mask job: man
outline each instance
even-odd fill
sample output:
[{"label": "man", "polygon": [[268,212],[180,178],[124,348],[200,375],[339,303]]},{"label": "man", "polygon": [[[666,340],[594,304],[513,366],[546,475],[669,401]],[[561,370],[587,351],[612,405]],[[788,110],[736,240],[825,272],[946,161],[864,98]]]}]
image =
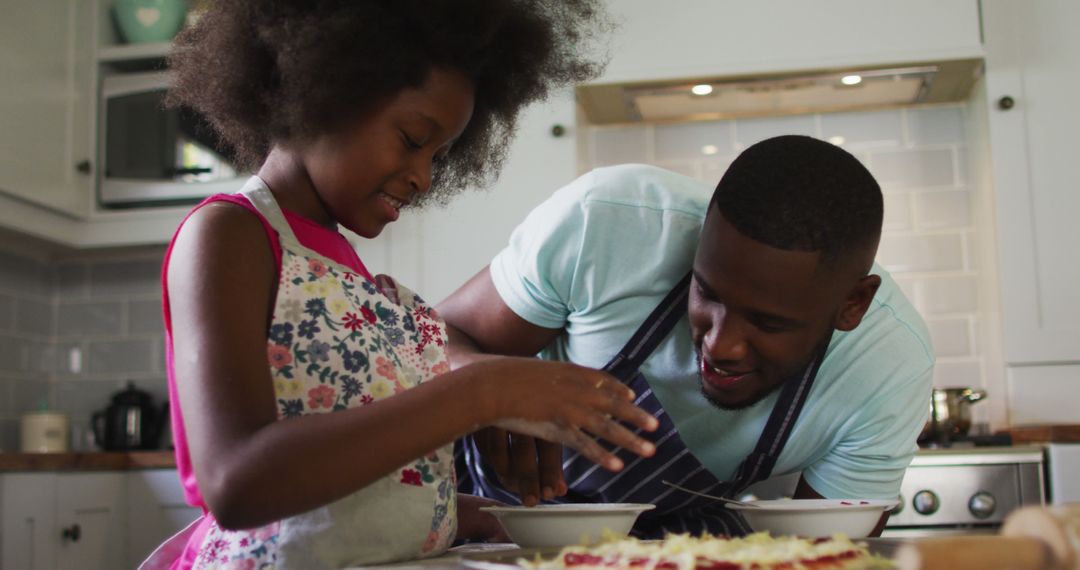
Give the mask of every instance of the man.
[{"label": "man", "polygon": [[933,357],[925,325],[888,274],[873,263],[880,237],[883,209],[880,189],[869,172],[847,151],[808,136],[781,136],[752,145],[734,161],[712,194],[697,181],[656,168],[635,164],[594,170],[559,191],[526,218],[494,261],[438,307],[448,324],[456,329],[450,345],[455,366],[493,354],[531,355],[603,368],[636,390],[639,405],[655,413],[662,426],[651,435],[658,452],[647,460],[620,452],[626,468],[612,475],[553,445],[493,431],[464,442],[459,464],[461,485],[501,500],[534,504],[539,498],[583,502],[650,502],[658,507],[640,517],[635,533],[653,538],[667,531],[741,534],[748,530],[741,518],[712,501],[679,491],[664,483],[730,497],[768,476],[801,471],[795,498],[897,498],[903,474],[916,449],[915,440],[927,417]]}]

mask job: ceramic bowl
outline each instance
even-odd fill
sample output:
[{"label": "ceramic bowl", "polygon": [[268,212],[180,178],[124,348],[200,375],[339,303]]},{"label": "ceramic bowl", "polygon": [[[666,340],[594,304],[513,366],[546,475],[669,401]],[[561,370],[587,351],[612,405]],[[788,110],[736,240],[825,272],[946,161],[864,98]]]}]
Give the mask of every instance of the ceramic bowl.
[{"label": "ceramic bowl", "polygon": [[774,535],[796,535],[806,537],[826,537],[839,532],[851,538],[865,538],[873,531],[884,512],[893,508],[899,503],[895,500],[819,499],[793,500],[792,499],[748,501],[751,506],[730,505],[726,508],[739,511],[754,531],[768,531]]},{"label": "ceramic bowl", "polygon": [[145,43],[170,41],[183,25],[189,7],[187,0],[114,0],[112,6],[116,22],[125,41],[129,43]]},{"label": "ceramic bowl", "polygon": [[536,547],[561,546],[598,541],[606,530],[619,536],[626,536],[641,513],[656,507],[650,504],[608,503],[592,504],[564,504],[538,505],[534,507],[508,506],[480,507],[481,511],[490,512],[500,520],[511,539],[521,547]]}]

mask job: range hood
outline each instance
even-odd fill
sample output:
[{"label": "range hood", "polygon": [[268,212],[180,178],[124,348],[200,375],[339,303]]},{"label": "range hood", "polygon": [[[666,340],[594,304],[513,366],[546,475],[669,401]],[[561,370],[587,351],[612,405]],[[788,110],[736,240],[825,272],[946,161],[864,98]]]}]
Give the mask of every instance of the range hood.
[{"label": "range hood", "polygon": [[966,100],[982,71],[982,59],[966,59],[859,68],[810,70],[784,74],[691,78],[653,82],[584,85],[576,88],[577,98],[589,123],[600,124],[729,119],[733,118],[877,109],[919,104],[941,103]]}]

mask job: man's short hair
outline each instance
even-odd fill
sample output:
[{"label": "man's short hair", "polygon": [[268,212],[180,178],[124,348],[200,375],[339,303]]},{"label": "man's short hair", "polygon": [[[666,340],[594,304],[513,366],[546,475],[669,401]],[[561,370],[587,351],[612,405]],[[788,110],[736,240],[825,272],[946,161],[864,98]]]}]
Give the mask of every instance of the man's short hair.
[{"label": "man's short hair", "polygon": [[778,249],[821,252],[823,262],[831,263],[868,248],[875,249],[880,237],[883,214],[883,202],[880,188],[871,174],[854,156],[837,146],[808,136],[786,135],[764,140],[749,147],[736,158],[717,185],[711,201],[727,221],[744,236]]}]

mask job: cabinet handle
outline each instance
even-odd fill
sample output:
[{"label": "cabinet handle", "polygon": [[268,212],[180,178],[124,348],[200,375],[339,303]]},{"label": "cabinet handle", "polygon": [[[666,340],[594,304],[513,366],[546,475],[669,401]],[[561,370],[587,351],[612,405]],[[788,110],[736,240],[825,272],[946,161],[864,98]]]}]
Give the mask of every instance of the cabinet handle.
[{"label": "cabinet handle", "polygon": [[566,129],[562,124],[556,124],[551,127],[551,132],[552,136],[557,137],[555,138],[562,137],[566,133]]},{"label": "cabinet handle", "polygon": [[1015,100],[1010,96],[1003,96],[998,100],[997,105],[1000,110],[1006,111],[1012,109],[1015,105]]},{"label": "cabinet handle", "polygon": [[80,538],[81,534],[81,527],[77,524],[73,524],[72,526],[62,529],[62,538],[65,539],[70,540],[73,542],[78,542]]},{"label": "cabinet handle", "polygon": [[89,160],[82,160],[76,164],[76,169],[79,173],[84,174],[90,174],[91,172],[92,166]]}]

